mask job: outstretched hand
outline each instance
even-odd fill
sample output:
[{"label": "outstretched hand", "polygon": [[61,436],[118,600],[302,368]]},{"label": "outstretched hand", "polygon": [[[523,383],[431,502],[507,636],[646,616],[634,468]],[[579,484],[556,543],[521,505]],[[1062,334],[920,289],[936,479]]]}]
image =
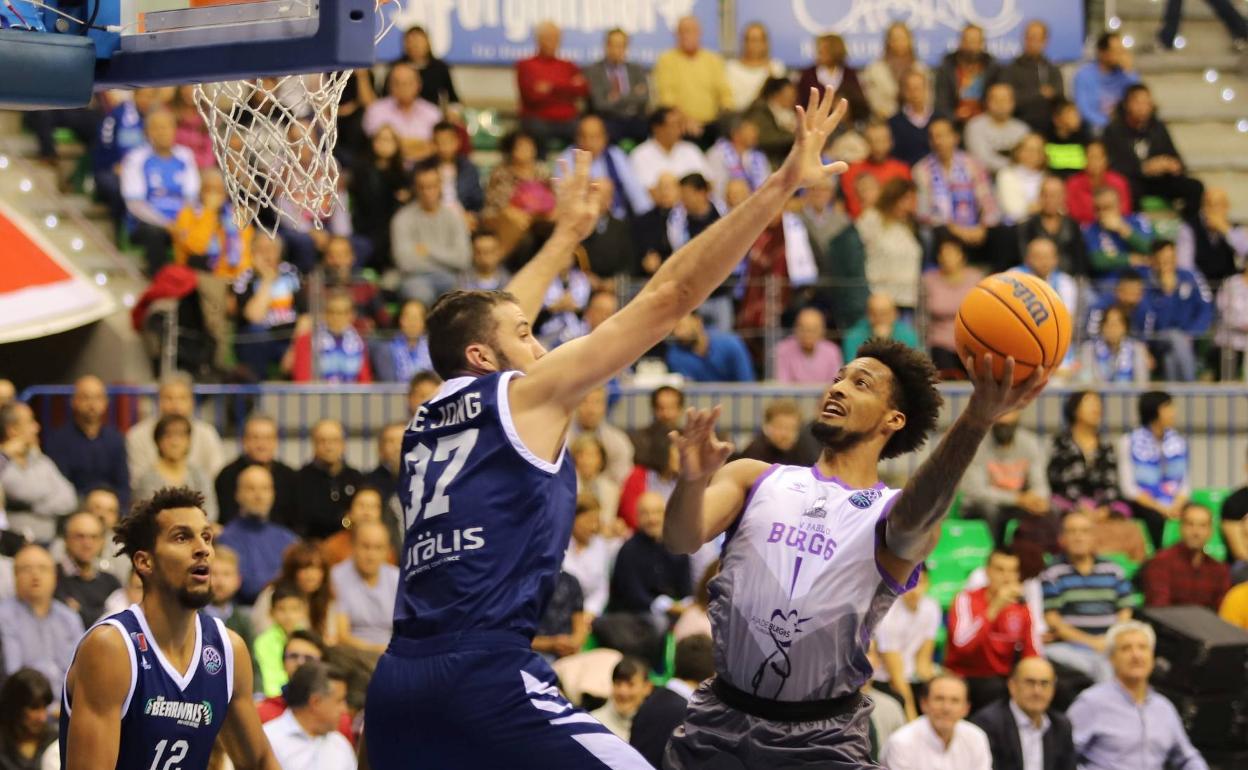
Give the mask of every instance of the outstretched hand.
[{"label": "outstretched hand", "polygon": [[590,170],[592,159],[591,153],[581,150],[574,150],[571,167],[566,161],[559,162],[559,173],[556,185],[555,229],[575,236],[578,242],[591,235],[602,213],[601,199],[597,183],[591,181]]},{"label": "outstretched hand", "polygon": [[715,424],[721,412],[721,407],[717,406],[708,410],[688,409],[684,429],[670,432],[669,437],[680,453],[680,471],[681,479],[687,481],[699,481],[710,477],[722,466],[733,451],[733,444],[719,439],[715,432]]},{"label": "outstretched hand", "polygon": [[824,165],[822,154],[828,138],[846,114],[848,107],[846,99],[836,100],[832,89],[824,89],[822,97],[816,88],[811,87],[808,107],[797,106],[797,124],[793,148],[778,172],[791,188],[814,186],[826,178],[846,172],[849,167],[843,160]]},{"label": "outstretched hand", "polygon": [[1028,378],[1017,385],[1013,385],[1015,361],[1012,356],[1006,358],[1002,377],[998,379],[993,376],[993,354],[985,353],[977,363],[975,356],[967,356],[964,363],[968,375],[974,385],[974,389],[966,410],[972,417],[990,424],[1010,412],[1024,408],[1034,400],[1047,384],[1050,374],[1041,366],[1036,367]]}]

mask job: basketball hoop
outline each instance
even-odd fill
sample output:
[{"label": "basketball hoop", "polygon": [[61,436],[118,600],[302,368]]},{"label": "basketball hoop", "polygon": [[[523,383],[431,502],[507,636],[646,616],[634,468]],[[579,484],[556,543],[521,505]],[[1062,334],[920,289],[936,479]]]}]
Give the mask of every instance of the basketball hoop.
[{"label": "basketball hoop", "polygon": [[[215,159],[222,172],[233,207],[233,219],[240,229],[252,224],[273,234],[281,217],[302,226],[308,218],[318,230],[332,212],[338,200],[339,167],[332,154],[337,142],[337,117],[341,97],[353,73],[349,70],[196,84],[194,90],[195,103],[211,134]],[[377,27],[374,45],[393,28],[399,0],[376,0]],[[259,212],[267,208],[279,215],[268,227],[257,219]],[[296,5],[312,6],[316,0],[295,0]]]}]

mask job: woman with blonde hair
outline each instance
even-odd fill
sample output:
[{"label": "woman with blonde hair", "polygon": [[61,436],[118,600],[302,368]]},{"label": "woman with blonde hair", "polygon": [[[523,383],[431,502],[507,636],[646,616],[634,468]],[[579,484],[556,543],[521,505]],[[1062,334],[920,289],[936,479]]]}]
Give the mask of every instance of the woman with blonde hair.
[{"label": "woman with blonde hair", "polygon": [[783,63],[770,55],[768,30],[763,23],[755,21],[748,24],[743,29],[739,56],[725,62],[725,72],[732,98],[732,109],[737,112],[744,111],[759,98],[764,84],[770,78],[782,78],[786,76],[786,69]]},{"label": "woman with blonde hair", "polygon": [[855,69],[847,64],[848,50],[842,37],[835,34],[824,34],[816,39],[816,59],[814,64],[801,72],[798,84],[798,100],[807,99],[811,88],[817,88],[821,96],[825,89],[831,89],[836,97],[847,99],[849,109],[842,125],[848,128],[869,118],[870,112],[867,100]]},{"label": "woman with blonde hair", "polygon": [[899,111],[901,82],[907,72],[914,70],[922,73],[930,85],[931,79],[929,69],[915,54],[913,34],[905,23],[899,20],[889,25],[884,33],[881,56],[861,71],[861,84],[873,116],[881,120],[887,120]]}]

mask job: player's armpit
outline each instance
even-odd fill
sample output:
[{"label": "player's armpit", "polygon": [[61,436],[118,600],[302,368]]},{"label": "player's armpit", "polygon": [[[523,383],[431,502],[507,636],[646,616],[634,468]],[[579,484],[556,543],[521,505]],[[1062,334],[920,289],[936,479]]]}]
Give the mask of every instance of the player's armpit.
[{"label": "player's armpit", "polygon": [[[114,770],[118,759],[121,736],[122,707],[129,693],[133,674],[126,640],[118,629],[106,623],[96,627],[82,640],[66,680],[66,689],[72,695],[66,754],[66,770]],[[127,665],[119,665],[119,661],[127,661]]]},{"label": "player's armpit", "polygon": [[253,673],[250,655],[246,645],[238,634],[231,630],[227,632],[233,649],[234,665],[234,682],[232,698],[220,734],[220,738],[236,770],[282,770],[270,746],[262,727],[252,694],[254,690]]},{"label": "player's armpit", "polygon": [[771,467],[767,463],[750,459],[742,459],[727,464],[718,470],[708,482],[679,480],[667,503],[663,539],[666,547],[676,553],[692,553],[727,530],[742,512],[751,486]]}]

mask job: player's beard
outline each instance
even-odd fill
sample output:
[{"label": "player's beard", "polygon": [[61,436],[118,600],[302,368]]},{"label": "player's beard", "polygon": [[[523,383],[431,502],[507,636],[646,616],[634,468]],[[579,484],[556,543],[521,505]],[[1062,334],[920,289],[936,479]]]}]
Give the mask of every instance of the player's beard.
[{"label": "player's beard", "polygon": [[829,425],[815,420],[811,427],[811,433],[822,445],[825,450],[833,454],[847,451],[867,440],[869,434],[865,432],[851,432],[839,427]]},{"label": "player's beard", "polygon": [[188,586],[184,586],[177,591],[177,598],[180,605],[189,610],[200,610],[212,603],[212,591],[210,586],[201,592],[193,592]]}]

